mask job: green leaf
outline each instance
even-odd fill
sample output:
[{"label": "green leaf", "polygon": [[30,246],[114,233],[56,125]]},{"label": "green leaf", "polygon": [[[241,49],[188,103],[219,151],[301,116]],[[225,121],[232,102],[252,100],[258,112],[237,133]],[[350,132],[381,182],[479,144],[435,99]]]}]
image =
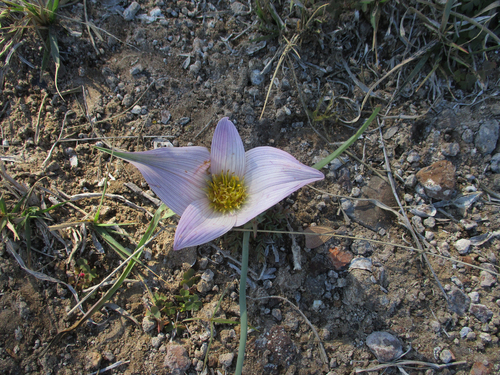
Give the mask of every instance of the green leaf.
[{"label": "green leaf", "polygon": [[313,164],[313,168],[320,170],[329,163],[333,160],[339,156],[359,138],[368,127],[371,123],[376,117],[381,109],[381,106],[377,106],[370,117],[366,121],[360,129],[350,138],[345,142],[335,151],[327,157],[322,160],[314,165]]}]

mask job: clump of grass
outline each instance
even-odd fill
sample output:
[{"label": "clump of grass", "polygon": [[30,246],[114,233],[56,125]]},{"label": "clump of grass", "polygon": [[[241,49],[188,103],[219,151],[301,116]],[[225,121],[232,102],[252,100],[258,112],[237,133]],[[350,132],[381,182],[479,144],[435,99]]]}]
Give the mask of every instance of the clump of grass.
[{"label": "clump of grass", "polygon": [[7,66],[12,52],[20,45],[18,44],[24,42],[23,37],[25,33],[32,31],[37,34],[42,43],[44,52],[41,64],[41,73],[47,69],[50,58],[54,61],[55,67],[55,85],[58,92],[59,92],[57,83],[58,75],[61,64],[58,41],[54,27],[57,23],[57,12],[61,6],[65,4],[68,0],[18,0],[16,1],[3,1],[0,7],[0,58],[8,53]]}]

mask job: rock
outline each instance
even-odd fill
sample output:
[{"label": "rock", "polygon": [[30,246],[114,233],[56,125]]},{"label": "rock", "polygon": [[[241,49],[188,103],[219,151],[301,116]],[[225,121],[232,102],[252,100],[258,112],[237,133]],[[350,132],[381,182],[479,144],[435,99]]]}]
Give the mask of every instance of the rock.
[{"label": "rock", "polygon": [[230,7],[235,16],[238,16],[247,14],[248,10],[246,6],[241,3],[237,1],[236,1],[232,3],[231,2]]},{"label": "rock", "polygon": [[167,347],[167,351],[164,362],[164,366],[170,369],[170,375],[180,375],[184,373],[191,365],[191,361],[186,350],[183,346],[175,344],[169,344]]},{"label": "rock", "polygon": [[467,340],[472,341],[474,341],[476,339],[476,335],[475,332],[471,331],[469,333],[468,331],[466,338],[467,336]]},{"label": "rock", "polygon": [[475,362],[469,374],[470,375],[487,375],[491,374],[492,369],[493,365],[487,362]]},{"label": "rock", "polygon": [[468,254],[471,243],[472,242],[468,239],[459,239],[459,240],[455,242],[455,248],[456,248],[460,255],[464,255]]},{"label": "rock", "polygon": [[151,341],[151,345],[156,349],[158,349],[165,338],[165,336],[164,334],[160,334],[157,336],[152,338]]},{"label": "rock", "polygon": [[374,248],[371,242],[364,240],[355,240],[351,246],[351,250],[352,250],[354,254],[366,256],[371,254],[374,250]]},{"label": "rock", "polygon": [[134,103],[134,99],[133,95],[129,94],[125,94],[121,103],[124,107],[129,107]]},{"label": "rock", "polygon": [[491,170],[495,173],[500,173],[500,153],[496,153],[492,158],[490,162],[490,166]]},{"label": "rock", "polygon": [[481,287],[486,288],[492,287],[497,281],[497,280],[495,277],[495,276],[488,272],[483,270],[483,271],[480,272],[480,283]]},{"label": "rock", "polygon": [[143,320],[142,323],[142,327],[144,332],[148,332],[150,331],[157,326],[157,322],[154,320],[146,316]]},{"label": "rock", "polygon": [[257,86],[261,85],[263,83],[264,79],[264,75],[261,74],[260,70],[252,70],[250,74],[250,80],[252,84],[252,85]]},{"label": "rock", "polygon": [[285,366],[291,362],[294,356],[295,352],[295,346],[291,338],[289,333],[285,330],[283,326],[277,325],[272,327],[267,335],[267,341],[266,348],[270,351],[271,355],[269,358],[269,363],[271,363],[277,367],[280,366]]},{"label": "rock", "polygon": [[[381,228],[387,229],[390,225],[394,218],[393,214],[382,209],[377,206],[370,201],[356,200],[353,211],[345,210],[347,215],[356,221],[376,232]],[[362,187],[362,197],[366,198],[375,199],[390,207],[397,206],[391,187],[382,179],[373,175],[367,185]],[[340,200],[343,207],[343,199]]]},{"label": "rock", "polygon": [[467,327],[463,327],[460,331],[460,336],[462,339],[466,338],[469,333],[472,332],[471,328],[470,328],[466,326]]},{"label": "rock", "polygon": [[130,73],[131,75],[135,75],[140,74],[143,70],[143,68],[141,64],[137,64],[130,69]]},{"label": "rock", "polygon": [[432,217],[429,217],[423,220],[423,222],[424,226],[428,228],[434,228],[436,224],[436,220]]},{"label": "rock", "polygon": [[370,334],[366,339],[366,343],[369,348],[374,354],[380,362],[390,362],[398,358],[403,354],[402,345],[398,338],[387,332],[377,331]]},{"label": "rock", "polygon": [[137,115],[141,114],[142,108],[141,106],[137,105],[136,105],[132,108],[131,112],[132,114],[136,114]]},{"label": "rock", "polygon": [[470,302],[470,298],[466,295],[459,289],[453,286],[452,291],[448,292],[448,296],[449,306],[450,310],[456,313],[460,316],[463,316],[468,309]]},{"label": "rock", "polygon": [[475,145],[480,152],[484,154],[489,154],[495,150],[497,142],[499,135],[500,125],[498,121],[494,119],[488,119],[481,125],[475,139]]},{"label": "rock", "polygon": [[179,121],[179,125],[183,126],[187,125],[190,121],[190,118],[188,117],[182,117]]},{"label": "rock", "polygon": [[472,303],[477,304],[475,303],[479,303],[480,297],[479,293],[477,292],[472,292],[467,295],[470,297]]},{"label": "rock", "polygon": [[446,143],[442,145],[441,150],[441,151],[443,155],[452,157],[456,156],[460,152],[460,148],[458,143]]},{"label": "rock", "polygon": [[486,305],[480,304],[471,304],[470,307],[470,313],[471,313],[479,320],[484,323],[486,323],[492,318],[493,314],[494,313],[485,306]]},{"label": "rock", "polygon": [[225,368],[226,368],[230,367],[234,358],[234,353],[224,353],[219,356],[219,365],[220,365]]},{"label": "rock", "polygon": [[140,5],[136,2],[135,1],[131,3],[130,6],[125,9],[123,13],[123,16],[126,21],[130,21],[134,19],[136,15],[140,8]]},{"label": "rock", "polygon": [[421,234],[422,233],[425,231],[425,228],[422,223],[422,218],[419,216],[413,216],[411,219],[413,225],[416,231]]},{"label": "rock", "polygon": [[21,318],[26,319],[28,319],[31,312],[26,302],[22,301],[21,301],[17,304],[18,306],[19,314]]},{"label": "rock", "polygon": [[471,129],[468,128],[464,130],[462,134],[462,139],[465,143],[470,144],[472,143],[474,139],[473,138],[474,133],[473,132]]},{"label": "rock", "polygon": [[450,199],[455,192],[456,181],[455,176],[455,172],[456,170],[452,163],[446,160],[442,160],[434,163],[429,166],[422,169],[416,175],[418,180],[424,188],[427,195],[432,198],[440,200],[445,199],[445,200]]},{"label": "rock", "polygon": [[420,161],[421,158],[417,151],[411,151],[410,152],[407,157],[407,161],[410,163],[412,163]]},{"label": "rock", "polygon": [[449,363],[455,359],[455,357],[451,351],[447,349],[445,349],[441,351],[440,356],[440,360],[444,363],[446,364]]},{"label": "rock", "polygon": [[86,370],[96,370],[99,368],[102,358],[101,354],[97,352],[90,352],[85,355],[85,366]]},{"label": "rock", "polygon": [[491,343],[492,339],[490,334],[483,332],[479,334],[479,338],[485,343]]},{"label": "rock", "polygon": [[202,67],[202,64],[200,60],[198,60],[190,66],[189,69],[192,74],[196,76],[200,71]]},{"label": "rock", "polygon": [[406,189],[413,189],[416,185],[418,181],[415,174],[410,174],[405,180],[404,184]]}]

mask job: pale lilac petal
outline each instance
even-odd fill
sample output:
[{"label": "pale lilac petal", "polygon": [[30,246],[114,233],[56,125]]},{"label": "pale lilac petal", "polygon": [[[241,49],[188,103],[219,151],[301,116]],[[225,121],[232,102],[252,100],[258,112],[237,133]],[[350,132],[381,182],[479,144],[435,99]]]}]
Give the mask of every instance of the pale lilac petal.
[{"label": "pale lilac petal", "polygon": [[211,150],[211,173],[217,175],[223,172],[233,173],[237,176],[242,177],[244,173],[245,163],[245,153],[243,144],[235,125],[226,117],[219,121],[213,136]]},{"label": "pale lilac petal", "polygon": [[208,169],[210,166],[210,153],[205,147],[181,147],[179,148],[167,147],[148,151],[131,153],[123,152],[113,152],[115,156],[128,161],[138,168],[141,173],[152,189],[163,202],[178,215],[182,215],[186,208],[193,202],[200,199],[206,195],[205,190],[209,176]]},{"label": "pale lilac petal", "polygon": [[325,177],[320,171],[302,164],[289,154],[281,150],[270,147],[258,147],[246,152],[245,183],[249,197],[247,201],[237,215],[236,227],[242,225],[282,200],[298,189],[305,185],[315,181],[321,180]]},{"label": "pale lilac petal", "polygon": [[181,217],[175,233],[173,249],[178,250],[187,247],[200,245],[215,239],[231,230],[235,224],[237,218],[233,215],[223,214],[214,210],[210,206],[208,199],[204,198],[196,201],[188,206]]}]

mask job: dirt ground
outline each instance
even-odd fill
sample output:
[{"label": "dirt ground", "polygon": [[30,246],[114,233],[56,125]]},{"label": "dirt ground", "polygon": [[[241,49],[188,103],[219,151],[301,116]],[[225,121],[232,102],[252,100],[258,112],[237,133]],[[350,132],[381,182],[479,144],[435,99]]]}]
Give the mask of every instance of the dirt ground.
[{"label": "dirt ground", "polygon": [[[308,27],[300,18],[300,8],[290,12],[287,1],[277,8],[287,26],[287,39],[296,43],[273,77],[286,42],[260,28],[253,4],[236,2],[142,1],[136,15],[126,20],[132,1],[87,1],[87,18],[101,29],[93,47],[86,26],[67,19],[85,20],[83,3],[62,9],[65,20],[57,29],[63,66],[58,78],[59,97],[54,82],[54,69],[42,75],[14,55],[1,94],[2,161],[5,167],[2,190],[7,205],[14,205],[20,196],[7,176],[31,189],[44,207],[73,198],[71,203],[47,213],[47,226],[86,221],[96,213],[105,176],[110,179],[100,216],[101,223],[133,223],[119,228],[130,236],[114,235],[127,249],[135,249],[159,203],[135,167],[97,151],[95,145],[137,151],[163,146],[209,145],[217,121],[227,115],[237,127],[246,149],[267,145],[285,150],[309,166],[324,158],[355,133],[378,104],[383,107],[377,119],[347,153],[324,168],[325,179],[295,193],[264,215],[258,228],[300,232],[308,228],[317,232],[327,227],[337,235],[324,237],[314,249],[308,248],[303,234],[272,236],[260,233],[251,242],[249,300],[249,331],[244,374],[348,374],[368,371],[372,374],[500,374],[500,290],[497,278],[500,242],[499,71],[483,67],[488,78],[468,89],[435,76],[419,87],[431,67],[399,91],[417,60],[380,78],[418,51],[404,44],[397,22],[380,24],[376,57],[372,49],[372,28],[364,12],[348,8],[316,14]],[[0,374],[87,374],[101,372],[112,374],[222,374],[234,372],[240,331],[237,324],[209,324],[211,316],[238,321],[240,232],[232,232],[210,244],[174,252],[172,246],[177,217],[160,222],[165,230],[147,246],[142,261],[111,301],[88,321],[48,347],[58,332],[71,326],[82,316],[81,312],[69,313],[76,301],[66,285],[41,279],[41,274],[71,285],[82,299],[85,289],[103,280],[122,260],[85,222],[48,231],[42,223],[32,223],[32,263],[28,266],[26,240],[13,240],[12,233],[4,228],[0,262]],[[190,290],[200,298],[201,310],[177,313],[171,320],[185,326],[185,330],[169,331],[147,316],[151,306],[150,291],[163,294],[174,303],[185,271],[192,268],[200,278]],[[17,53],[38,67],[43,54],[34,33]],[[85,259],[97,277],[85,285],[80,279],[79,259]],[[378,349],[367,345],[377,332],[390,333],[398,342],[393,345],[385,340]],[[81,307],[86,312],[107,289],[103,287]],[[313,115],[329,114],[311,126],[303,106]],[[498,64],[498,52],[487,54],[489,64]],[[391,19],[391,7],[386,7],[381,20]],[[262,119],[261,114],[272,79],[272,88]],[[30,275],[21,266],[20,261],[38,274]],[[299,260],[291,250],[300,246]],[[369,87],[372,94],[361,108]]]}]

